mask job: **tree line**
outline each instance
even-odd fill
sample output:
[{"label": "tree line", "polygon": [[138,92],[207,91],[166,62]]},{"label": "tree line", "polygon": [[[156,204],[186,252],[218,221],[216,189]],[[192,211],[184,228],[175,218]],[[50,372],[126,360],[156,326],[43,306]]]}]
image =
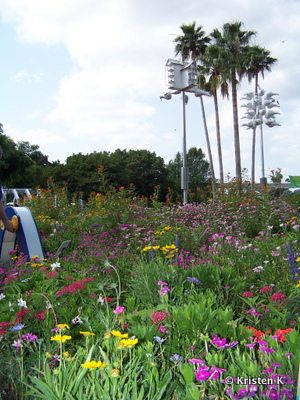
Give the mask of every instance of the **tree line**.
[{"label": "tree line", "polygon": [[[180,177],[180,171],[182,163],[182,158],[179,152],[166,164],[163,158],[147,150],[124,150],[118,149],[113,152],[95,152],[88,154],[74,154],[66,159],[66,163],[54,162],[49,162],[48,157],[42,153],[37,145],[32,145],[28,142],[20,142],[16,143],[1,131],[0,136],[0,145],[3,151],[3,155],[0,161],[0,181],[3,187],[10,188],[28,188],[35,190],[38,186],[47,190],[47,183],[50,178],[59,187],[67,187],[70,198],[75,194],[80,194],[85,201],[92,192],[100,192],[104,190],[103,183],[99,175],[99,167],[104,172],[106,183],[106,190],[111,186],[117,189],[121,187],[128,188],[134,186],[136,195],[149,198],[154,192],[155,187],[159,187],[160,198],[162,202],[168,193],[172,191],[173,201],[182,201],[182,195]],[[209,164],[202,149],[190,148],[187,154],[189,170],[190,193],[207,192],[211,177]]]}]

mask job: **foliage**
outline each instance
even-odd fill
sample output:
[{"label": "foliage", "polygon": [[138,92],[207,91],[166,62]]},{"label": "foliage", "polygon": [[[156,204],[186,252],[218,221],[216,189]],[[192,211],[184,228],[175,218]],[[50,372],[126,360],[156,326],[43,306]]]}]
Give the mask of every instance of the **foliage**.
[{"label": "foliage", "polygon": [[[205,160],[205,156],[203,152],[200,148],[193,147],[188,150],[187,155],[187,165],[189,169],[189,173],[188,177],[189,181],[189,192],[190,200],[200,202],[207,198],[209,192],[206,186],[210,186],[210,172],[209,163]],[[173,183],[174,195],[177,199],[181,199],[181,174],[182,158],[179,151],[171,161],[167,165],[167,170],[169,174],[170,178]]]},{"label": "foliage", "polygon": [[[299,217],[296,210],[283,198],[270,201],[269,193],[244,183],[241,189],[234,181],[220,188],[213,203],[180,205],[153,201],[153,207],[149,207],[146,199],[137,198],[133,189],[108,189],[104,195],[97,193],[91,196],[85,208],[81,208],[78,199],[69,200],[65,188],[59,188],[49,179],[47,190],[39,189],[37,196],[24,200],[35,216],[47,254],[46,261],[33,258],[30,262],[15,249],[11,255],[11,264],[0,268],[0,336],[1,387],[3,399],[8,399],[12,392],[16,398],[125,399],[198,399],[215,395],[230,399],[248,389],[243,379],[266,377],[270,380],[280,374],[286,377],[277,387],[281,397],[292,398],[299,365],[299,272]],[[252,398],[259,398],[263,392],[270,399],[276,395],[271,385],[255,384]],[[71,244],[63,254],[55,255],[59,243],[70,238]],[[105,185],[105,172],[102,167],[98,173],[99,182]],[[228,377],[242,380],[232,386]]]}]

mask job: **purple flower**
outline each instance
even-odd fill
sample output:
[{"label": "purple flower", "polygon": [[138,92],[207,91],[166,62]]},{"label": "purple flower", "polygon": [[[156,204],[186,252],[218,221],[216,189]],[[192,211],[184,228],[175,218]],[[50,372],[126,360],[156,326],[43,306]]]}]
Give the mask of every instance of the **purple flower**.
[{"label": "purple flower", "polygon": [[269,369],[263,371],[262,374],[267,374],[267,373],[271,374],[273,372],[273,368],[271,367],[267,368]]},{"label": "purple flower", "polygon": [[170,291],[171,290],[167,287],[169,286],[165,286],[163,287],[162,285],[162,289],[159,293],[160,295],[164,295]]},{"label": "purple flower", "polygon": [[268,354],[270,353],[274,353],[275,351],[275,349],[268,348],[267,346],[265,347],[261,347],[259,350],[263,352]]},{"label": "purple flower", "polygon": [[174,362],[175,363],[182,363],[184,361],[184,357],[182,356],[177,355],[179,354],[174,354],[174,355],[170,357],[170,361]]},{"label": "purple flower", "polygon": [[9,329],[9,331],[14,331],[12,332],[21,331],[24,327],[26,325],[24,325],[20,323],[19,324]]},{"label": "purple flower", "polygon": [[13,342],[12,346],[15,347],[17,348],[15,349],[20,349],[18,348],[23,347],[23,341],[19,339],[18,340]]},{"label": "purple flower", "polygon": [[251,344],[245,344],[246,347],[251,348],[255,347],[257,344],[258,343],[253,343]]},{"label": "purple flower", "polygon": [[37,342],[38,338],[36,335],[35,335],[31,333],[27,333],[27,334],[22,335],[22,340],[27,340],[27,338],[29,342],[32,342],[36,340]]},{"label": "purple flower", "polygon": [[268,354],[270,353],[274,353],[275,351],[275,349],[273,349],[266,347],[261,347],[259,350],[263,352]]},{"label": "purple flower", "polygon": [[190,283],[194,283],[199,285],[200,283],[201,285],[201,281],[199,281],[197,277],[187,277],[187,281]]},{"label": "purple flower", "polygon": [[203,381],[209,378],[210,377],[210,373],[204,370],[200,370],[199,372],[195,372],[195,376],[197,381]]},{"label": "purple flower", "polygon": [[158,343],[162,343],[167,339],[162,339],[161,337],[155,336],[154,335],[154,340]]},{"label": "purple flower", "polygon": [[216,336],[217,335],[212,335],[213,339],[210,343],[213,343],[217,345],[219,349],[222,348],[224,348],[226,343],[226,338],[221,339]]},{"label": "purple flower", "polygon": [[278,363],[272,363],[270,364],[276,368],[283,366],[282,365]]},{"label": "purple flower", "polygon": [[162,286],[167,285],[169,285],[167,283],[160,281],[159,280],[157,284]]},{"label": "purple flower", "polygon": [[232,348],[236,346],[239,342],[237,341],[236,341],[226,344],[225,345],[226,348]]}]

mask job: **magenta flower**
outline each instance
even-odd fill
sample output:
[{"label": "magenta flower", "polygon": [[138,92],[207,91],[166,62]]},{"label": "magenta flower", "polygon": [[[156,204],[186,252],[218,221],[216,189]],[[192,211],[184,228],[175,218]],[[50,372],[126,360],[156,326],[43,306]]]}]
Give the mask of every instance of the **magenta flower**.
[{"label": "magenta flower", "polygon": [[160,281],[159,280],[157,284],[162,286],[166,285],[167,287],[168,284],[164,282]]},{"label": "magenta flower", "polygon": [[114,314],[118,315],[124,312],[125,308],[126,307],[120,306],[116,308],[113,312]]},{"label": "magenta flower", "polygon": [[197,381],[203,381],[209,378],[210,377],[210,373],[204,370],[200,370],[199,372],[195,372],[195,376]]}]

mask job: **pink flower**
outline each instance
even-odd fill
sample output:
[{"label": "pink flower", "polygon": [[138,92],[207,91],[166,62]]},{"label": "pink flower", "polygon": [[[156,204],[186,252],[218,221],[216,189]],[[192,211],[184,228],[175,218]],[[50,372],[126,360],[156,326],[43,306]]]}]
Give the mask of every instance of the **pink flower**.
[{"label": "pink flower", "polygon": [[260,293],[268,292],[272,292],[273,288],[272,290],[272,287],[268,286],[263,287],[260,291]]},{"label": "pink flower", "polygon": [[124,312],[125,308],[125,307],[120,306],[116,308],[113,312],[114,314],[118,315]]},{"label": "pink flower", "polygon": [[253,293],[251,292],[247,292],[247,291],[243,293],[242,297],[253,297]]}]

